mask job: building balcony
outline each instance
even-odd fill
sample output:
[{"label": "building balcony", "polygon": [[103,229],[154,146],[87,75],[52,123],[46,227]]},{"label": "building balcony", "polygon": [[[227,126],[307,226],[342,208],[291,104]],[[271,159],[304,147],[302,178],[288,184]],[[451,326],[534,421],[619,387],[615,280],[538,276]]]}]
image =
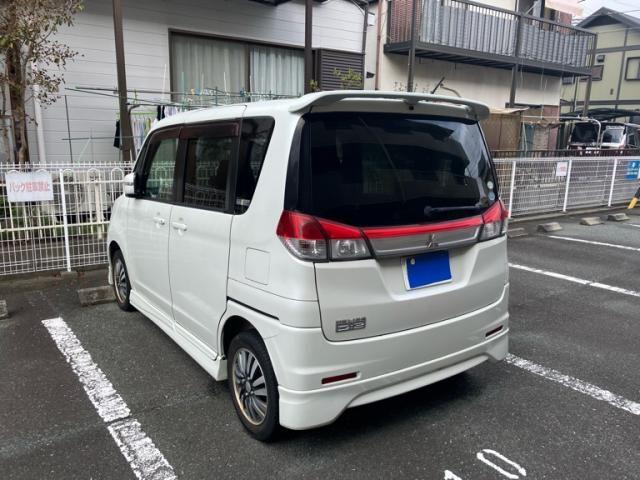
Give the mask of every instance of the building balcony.
[{"label": "building balcony", "polygon": [[[503,68],[511,68],[516,65],[523,70],[560,76],[567,75],[590,75],[592,56],[596,43],[596,35],[586,30],[498,8],[463,0],[414,0],[419,2],[416,23],[416,56]],[[384,48],[387,53],[409,54],[411,50],[411,30],[412,0],[394,0],[389,7],[388,40]]]}]

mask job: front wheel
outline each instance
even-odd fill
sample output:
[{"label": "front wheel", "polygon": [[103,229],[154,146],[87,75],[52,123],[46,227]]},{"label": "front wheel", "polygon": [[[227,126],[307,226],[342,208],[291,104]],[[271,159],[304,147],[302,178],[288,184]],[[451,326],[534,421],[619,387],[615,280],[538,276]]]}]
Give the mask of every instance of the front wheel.
[{"label": "front wheel", "polygon": [[125,262],[121,251],[117,250],[113,255],[112,262],[112,281],[117,304],[122,310],[129,311],[135,310],[130,301],[130,297],[131,287]]},{"label": "front wheel", "polygon": [[259,334],[254,330],[247,330],[239,333],[230,343],[227,366],[229,388],[236,411],[244,427],[255,438],[261,441],[266,441],[273,439],[279,428],[279,414],[277,382],[267,350]]}]

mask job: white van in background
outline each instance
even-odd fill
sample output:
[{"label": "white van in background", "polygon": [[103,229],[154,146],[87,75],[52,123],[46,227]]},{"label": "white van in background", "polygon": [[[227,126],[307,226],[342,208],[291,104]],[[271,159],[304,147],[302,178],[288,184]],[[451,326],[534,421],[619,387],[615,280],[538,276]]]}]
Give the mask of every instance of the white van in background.
[{"label": "white van in background", "polygon": [[108,237],[110,275],[120,307],[127,310],[136,309],[151,319],[217,380],[228,379],[232,399],[243,426],[259,440],[270,439],[280,426],[303,430],[333,422],[345,409],[397,395],[463,372],[487,360],[503,360],[508,350],[508,271],[505,233],[508,214],[499,198],[496,174],[478,122],[490,114],[486,105],[457,98],[398,92],[339,91],[310,94],[297,99],[252,103],[190,112],[165,119],[149,134],[132,174],[125,179],[125,193],[114,205]]}]

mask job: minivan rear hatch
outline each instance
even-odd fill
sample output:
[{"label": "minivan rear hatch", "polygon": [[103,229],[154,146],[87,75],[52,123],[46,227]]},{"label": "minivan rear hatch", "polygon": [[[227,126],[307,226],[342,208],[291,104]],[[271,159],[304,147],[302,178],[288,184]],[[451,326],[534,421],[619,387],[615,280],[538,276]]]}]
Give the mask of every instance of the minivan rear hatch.
[{"label": "minivan rear hatch", "polygon": [[[498,197],[495,173],[478,123],[467,119],[438,117],[407,113],[333,112],[308,114],[303,117],[294,196],[288,195],[286,209],[319,221],[319,229],[353,232],[364,239],[368,258],[351,260],[347,250],[329,261],[316,262],[316,280],[324,335],[331,340],[346,340],[386,334],[445,320],[479,309],[498,300],[505,287],[506,253],[504,241],[479,242],[482,235],[492,238],[503,235],[505,211]],[[348,244],[332,244],[327,248],[350,248]]]}]

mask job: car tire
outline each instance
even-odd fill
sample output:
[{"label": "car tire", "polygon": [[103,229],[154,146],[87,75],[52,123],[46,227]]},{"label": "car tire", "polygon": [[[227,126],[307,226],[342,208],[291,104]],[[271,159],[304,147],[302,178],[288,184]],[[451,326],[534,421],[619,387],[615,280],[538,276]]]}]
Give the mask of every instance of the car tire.
[{"label": "car tire", "polygon": [[112,257],[111,271],[112,273],[112,280],[116,302],[121,309],[125,311],[134,311],[135,309],[130,302],[131,287],[127,268],[121,251],[117,250]]},{"label": "car tire", "polygon": [[264,442],[272,440],[276,437],[280,428],[279,421],[279,400],[277,380],[267,351],[263,341],[255,329],[241,332],[233,338],[230,344],[227,363],[228,383],[230,392],[235,409],[245,429],[256,439]]}]

